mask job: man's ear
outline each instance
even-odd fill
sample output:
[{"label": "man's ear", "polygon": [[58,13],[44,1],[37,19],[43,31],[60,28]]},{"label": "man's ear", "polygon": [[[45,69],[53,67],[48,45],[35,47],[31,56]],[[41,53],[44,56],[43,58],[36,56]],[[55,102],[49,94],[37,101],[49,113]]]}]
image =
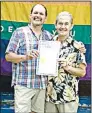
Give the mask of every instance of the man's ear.
[{"label": "man's ear", "polygon": [[31,13],[29,16],[29,19],[31,19]]},{"label": "man's ear", "polygon": [[47,17],[46,15],[44,22],[48,21],[47,20]]}]

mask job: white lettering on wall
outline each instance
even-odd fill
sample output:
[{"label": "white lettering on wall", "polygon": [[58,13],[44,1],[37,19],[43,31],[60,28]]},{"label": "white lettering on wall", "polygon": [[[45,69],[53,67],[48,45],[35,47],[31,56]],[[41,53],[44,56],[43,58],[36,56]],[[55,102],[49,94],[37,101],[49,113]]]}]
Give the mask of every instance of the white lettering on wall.
[{"label": "white lettering on wall", "polygon": [[1,27],[1,32],[5,31],[4,30],[4,27],[2,25]]},{"label": "white lettering on wall", "polygon": [[9,26],[8,28],[8,32],[12,32],[13,28],[13,26]]}]

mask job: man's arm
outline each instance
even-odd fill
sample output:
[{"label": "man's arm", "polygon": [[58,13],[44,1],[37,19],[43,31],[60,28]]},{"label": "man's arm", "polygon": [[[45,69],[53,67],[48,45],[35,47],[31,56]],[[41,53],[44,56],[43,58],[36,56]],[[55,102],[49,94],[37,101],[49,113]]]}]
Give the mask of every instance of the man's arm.
[{"label": "man's arm", "polygon": [[73,67],[68,65],[68,66],[63,67],[64,69],[65,70],[71,74],[78,77],[82,77],[85,76],[86,72],[86,65],[82,63],[78,65],[80,66],[78,67]]},{"label": "man's arm", "polygon": [[6,53],[5,57],[7,61],[15,63],[17,63],[28,60],[32,60],[33,58],[37,58],[39,54],[38,52],[39,51],[34,49],[30,51],[31,52],[26,55],[19,55],[15,53],[12,52]]},{"label": "man's arm", "polygon": [[27,56],[28,55],[17,55],[16,53],[10,52],[8,53],[6,53],[5,57],[7,61],[15,63],[20,63],[18,62],[26,61],[28,59]]}]

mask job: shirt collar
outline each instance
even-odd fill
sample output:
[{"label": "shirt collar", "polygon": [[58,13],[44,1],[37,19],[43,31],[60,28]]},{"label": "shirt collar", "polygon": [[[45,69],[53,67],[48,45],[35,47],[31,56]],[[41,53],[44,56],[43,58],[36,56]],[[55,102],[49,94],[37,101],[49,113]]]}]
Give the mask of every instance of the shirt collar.
[{"label": "shirt collar", "polygon": [[[66,40],[65,38],[65,42],[71,43],[73,39],[70,35]],[[54,37],[55,42],[58,38],[58,35],[57,35],[55,36]]]}]

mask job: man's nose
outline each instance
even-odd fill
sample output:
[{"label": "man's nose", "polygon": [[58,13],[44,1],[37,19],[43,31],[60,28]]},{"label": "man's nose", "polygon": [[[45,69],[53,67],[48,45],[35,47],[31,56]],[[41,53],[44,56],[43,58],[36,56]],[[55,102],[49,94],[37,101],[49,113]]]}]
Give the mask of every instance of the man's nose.
[{"label": "man's nose", "polygon": [[40,16],[40,13],[37,13],[36,16]]},{"label": "man's nose", "polygon": [[65,28],[65,25],[63,23],[61,27],[64,28]]}]

